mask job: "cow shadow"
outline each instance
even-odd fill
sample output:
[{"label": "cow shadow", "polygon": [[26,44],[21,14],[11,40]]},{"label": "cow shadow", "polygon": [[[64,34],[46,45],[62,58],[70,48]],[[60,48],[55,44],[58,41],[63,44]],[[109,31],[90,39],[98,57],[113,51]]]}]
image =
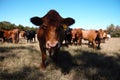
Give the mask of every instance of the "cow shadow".
[{"label": "cow shadow", "polygon": [[56,66],[60,68],[62,73],[65,74],[69,73],[70,71],[73,67],[74,65],[75,67],[74,61],[73,63],[73,58],[69,52],[67,51],[61,51],[63,50],[60,51],[52,56],[52,58]]},{"label": "cow shadow", "polygon": [[[120,54],[116,53],[114,54],[117,54],[117,57],[109,56],[105,56],[107,55],[96,52],[93,52],[85,51],[75,50],[80,53],[74,56],[73,57],[75,64],[79,65],[77,67],[77,69],[76,74],[80,74],[84,75],[85,78],[92,80],[120,80],[120,76],[119,78],[120,72],[120,63],[119,65],[120,61]],[[74,76],[74,80],[78,80],[75,78],[77,76]],[[80,73],[81,72],[83,73]]]}]

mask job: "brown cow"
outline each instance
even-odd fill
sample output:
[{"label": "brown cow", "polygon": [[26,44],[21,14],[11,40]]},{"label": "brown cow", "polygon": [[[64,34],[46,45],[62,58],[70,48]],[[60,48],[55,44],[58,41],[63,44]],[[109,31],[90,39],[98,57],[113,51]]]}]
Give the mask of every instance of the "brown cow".
[{"label": "brown cow", "polygon": [[13,29],[12,32],[13,32],[12,37],[12,42],[14,43],[18,43],[19,41],[19,36],[20,30],[16,28],[17,29]]},{"label": "brown cow", "polygon": [[20,31],[19,36],[19,38],[21,38],[25,39],[26,33],[25,31]]},{"label": "brown cow", "polygon": [[98,44],[98,48],[100,48],[100,44],[102,39],[103,39],[103,30],[101,29],[99,30],[82,30],[82,39],[87,40],[89,41],[89,45],[91,42],[93,46],[93,48],[96,48],[96,42]]},{"label": "brown cow", "polygon": [[19,34],[19,43],[24,43],[25,41],[26,36],[26,32],[21,30]]},{"label": "brown cow", "polygon": [[78,29],[74,29],[71,31],[72,37],[72,42],[74,43],[75,40],[77,43],[77,44],[81,44],[82,43],[82,39],[90,41],[89,42],[89,44],[92,43],[93,48],[96,48],[96,42],[98,44],[98,48],[100,48],[100,45],[101,41],[104,37],[104,31],[102,29],[98,30],[86,30],[79,28]]},{"label": "brown cow", "polygon": [[105,30],[103,30],[103,39],[100,41],[103,43],[105,43],[105,40],[108,39],[107,36],[107,31]]},{"label": "brown cow", "polygon": [[4,41],[3,42],[6,40],[12,39],[12,43],[18,43],[19,41],[19,29],[15,28],[17,29],[7,30],[9,29],[5,29],[1,30],[4,32]]},{"label": "brown cow", "polygon": [[77,29],[73,29],[71,32],[72,36],[72,41],[75,45],[75,40],[77,43],[77,44],[81,45],[82,32],[82,29],[78,28],[75,28]]},{"label": "brown cow", "polygon": [[3,44],[4,40],[4,32],[1,28],[0,31],[0,39],[2,42]]},{"label": "brown cow", "polygon": [[46,65],[46,61],[47,55],[46,56],[46,51],[47,49],[50,55],[51,57],[52,55],[52,53],[57,53],[60,48],[60,44],[61,46],[63,39],[64,41],[65,34],[64,27],[66,27],[67,25],[67,27],[71,25],[75,22],[74,19],[70,18],[62,18],[59,14],[59,13],[54,10],[50,10],[45,16],[41,18],[37,17],[35,17],[31,18],[31,22],[36,25],[39,26],[40,26],[37,32],[37,36],[39,43],[40,48],[42,55],[42,61],[41,68],[44,69],[45,69]]}]

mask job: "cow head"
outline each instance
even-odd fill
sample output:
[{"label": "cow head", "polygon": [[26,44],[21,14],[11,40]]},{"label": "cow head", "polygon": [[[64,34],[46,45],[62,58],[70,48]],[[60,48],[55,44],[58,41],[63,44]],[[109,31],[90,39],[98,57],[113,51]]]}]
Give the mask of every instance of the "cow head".
[{"label": "cow head", "polygon": [[54,10],[50,10],[45,16],[41,18],[39,17],[35,17],[31,18],[31,22],[36,25],[39,26],[40,26],[38,32],[38,41],[42,36],[44,39],[45,43],[45,47],[48,49],[55,48],[53,47],[59,48],[61,43],[62,43],[62,42],[64,38],[64,33],[66,29],[67,31],[68,26],[72,25],[75,21],[73,20],[75,19],[69,18],[62,18],[59,14],[59,13]]},{"label": "cow head", "polygon": [[104,31],[101,29],[98,30],[98,35],[101,41],[103,39]]}]

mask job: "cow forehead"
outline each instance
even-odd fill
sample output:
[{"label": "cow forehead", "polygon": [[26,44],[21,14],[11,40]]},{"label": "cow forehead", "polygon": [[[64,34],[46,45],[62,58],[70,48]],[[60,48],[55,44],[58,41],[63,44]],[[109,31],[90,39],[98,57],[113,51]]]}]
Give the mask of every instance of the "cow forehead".
[{"label": "cow forehead", "polygon": [[42,19],[44,24],[48,25],[52,25],[55,26],[59,24],[60,24],[60,23],[63,19],[59,14],[59,13],[54,10],[52,10],[48,12]]}]

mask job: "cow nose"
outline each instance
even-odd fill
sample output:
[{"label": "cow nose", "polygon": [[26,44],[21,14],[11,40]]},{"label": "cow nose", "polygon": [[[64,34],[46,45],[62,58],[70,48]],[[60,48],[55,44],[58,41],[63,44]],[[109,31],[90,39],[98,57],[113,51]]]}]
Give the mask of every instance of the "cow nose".
[{"label": "cow nose", "polygon": [[46,48],[47,48],[57,47],[58,49],[59,45],[58,41],[54,41],[54,42],[47,41],[46,44]]}]

